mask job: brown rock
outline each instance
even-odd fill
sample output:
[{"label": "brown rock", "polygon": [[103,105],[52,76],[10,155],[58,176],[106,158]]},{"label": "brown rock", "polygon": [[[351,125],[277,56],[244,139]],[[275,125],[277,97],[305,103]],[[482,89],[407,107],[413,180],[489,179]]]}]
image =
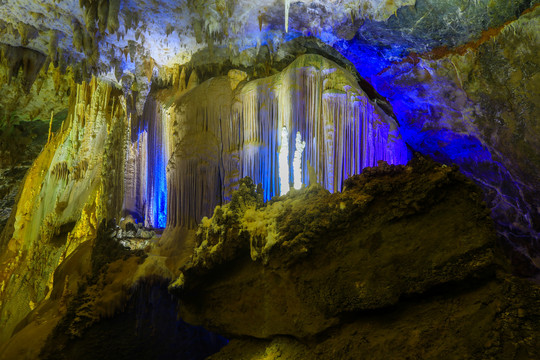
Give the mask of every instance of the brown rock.
[{"label": "brown rock", "polygon": [[[233,210],[229,205],[224,206],[220,215],[202,223],[198,233],[199,245],[190,264],[184,267],[182,276],[170,287],[181,299],[181,316],[191,323],[201,325],[223,334],[264,338],[280,335],[290,335],[301,338],[318,334],[339,323],[350,313],[386,308],[397,304],[401,298],[421,294],[431,289],[467,279],[490,277],[497,266],[494,255],[494,231],[478,189],[455,168],[437,165],[427,160],[415,159],[407,166],[381,166],[349,179],[343,193],[331,194],[318,186],[294,192],[257,210],[249,201]],[[256,197],[252,186],[252,198]]]}]

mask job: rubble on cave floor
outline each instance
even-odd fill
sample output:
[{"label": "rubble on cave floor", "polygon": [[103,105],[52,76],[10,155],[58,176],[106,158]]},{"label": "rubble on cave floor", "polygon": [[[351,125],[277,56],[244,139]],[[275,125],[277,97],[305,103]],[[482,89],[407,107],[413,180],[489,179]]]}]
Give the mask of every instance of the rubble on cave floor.
[{"label": "rubble on cave floor", "polygon": [[130,219],[126,221],[123,217],[120,221],[120,225],[115,225],[108,230],[107,236],[119,243],[129,250],[143,250],[148,249],[149,246],[155,245],[158,243],[161,236],[160,229],[156,229],[149,227],[145,227],[141,222],[137,223]]}]

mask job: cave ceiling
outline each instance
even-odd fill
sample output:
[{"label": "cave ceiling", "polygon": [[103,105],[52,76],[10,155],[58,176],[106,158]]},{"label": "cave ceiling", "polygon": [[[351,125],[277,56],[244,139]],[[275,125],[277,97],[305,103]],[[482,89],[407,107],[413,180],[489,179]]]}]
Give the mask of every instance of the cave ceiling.
[{"label": "cave ceiling", "polygon": [[424,53],[443,46],[453,48],[478,39],[486,29],[499,27],[535,4],[537,0],[345,0],[308,0],[300,1],[278,0],[181,0],[177,1],[91,0],[39,1],[1,0],[0,5],[0,43],[29,48],[49,56],[56,64],[84,64],[88,73],[104,76],[115,74],[118,81],[124,73],[136,73],[141,66],[149,61],[158,66],[190,61],[192,55],[209,44],[229,50],[220,56],[232,55],[247,48],[253,48],[270,43],[274,51],[285,41],[302,36],[313,36],[332,46],[349,58],[361,56],[372,71],[379,71],[393,61],[399,60],[411,53]]}]

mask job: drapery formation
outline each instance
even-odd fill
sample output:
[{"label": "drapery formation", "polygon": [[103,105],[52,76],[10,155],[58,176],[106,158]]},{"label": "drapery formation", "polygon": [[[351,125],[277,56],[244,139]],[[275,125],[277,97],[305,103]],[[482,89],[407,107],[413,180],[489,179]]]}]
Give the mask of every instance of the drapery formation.
[{"label": "drapery formation", "polygon": [[267,78],[237,84],[231,76],[213,78],[188,91],[181,91],[159,118],[169,129],[166,147],[171,150],[167,170],[168,199],[167,204],[168,226],[193,226],[204,216],[211,214],[215,206],[227,200],[240,179],[246,176],[261,184],[265,192],[265,201],[279,194],[278,151],[281,145],[281,128],[286,127],[289,134],[289,182],[293,183],[292,172],[296,132],[300,132],[306,144],[302,159],[302,183],[318,182],[330,191],[341,191],[344,179],[361,172],[364,167],[376,165],[379,159],[392,164],[406,163],[411,154],[400,136],[396,122],[368,99],[352,75],[329,60],[316,55],[305,55],[298,58],[282,72]]}]

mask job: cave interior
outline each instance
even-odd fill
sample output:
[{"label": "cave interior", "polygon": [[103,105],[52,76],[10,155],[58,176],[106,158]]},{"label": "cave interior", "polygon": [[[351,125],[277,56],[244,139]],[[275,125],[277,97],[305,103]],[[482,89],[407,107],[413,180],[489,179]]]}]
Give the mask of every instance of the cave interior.
[{"label": "cave interior", "polygon": [[540,8],[538,0],[70,0],[60,1],[0,0],[0,359],[540,359]]}]

